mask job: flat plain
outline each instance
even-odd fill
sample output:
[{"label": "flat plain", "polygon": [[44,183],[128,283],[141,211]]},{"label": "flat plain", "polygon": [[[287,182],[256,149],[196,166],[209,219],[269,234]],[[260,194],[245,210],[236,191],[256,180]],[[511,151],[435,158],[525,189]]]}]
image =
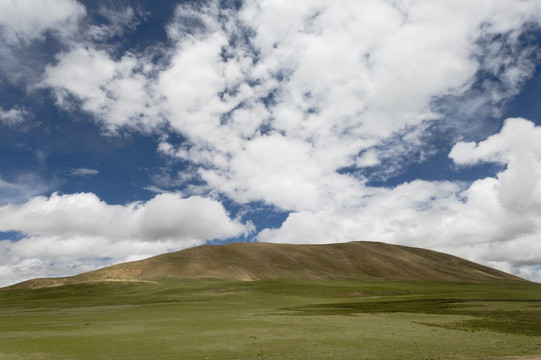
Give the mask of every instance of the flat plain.
[{"label": "flat plain", "polygon": [[0,359],[12,360],[29,359],[328,359],[532,359],[541,355],[541,285],[527,282],[503,281],[478,282],[382,281],[358,280],[292,280],[226,281],[200,278],[192,280],[148,281],[100,281],[36,289],[0,289]]}]

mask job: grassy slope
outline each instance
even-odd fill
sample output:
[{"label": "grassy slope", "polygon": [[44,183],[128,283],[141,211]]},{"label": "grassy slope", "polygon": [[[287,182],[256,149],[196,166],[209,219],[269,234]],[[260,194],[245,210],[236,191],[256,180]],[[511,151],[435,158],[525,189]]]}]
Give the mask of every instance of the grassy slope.
[{"label": "grassy slope", "polygon": [[524,282],[505,282],[475,283],[371,281],[275,280],[244,282],[201,280],[172,281],[166,282],[97,282],[31,290],[0,290],[0,359],[301,359],[491,359],[514,355],[541,354],[541,285]]},{"label": "grassy slope", "polygon": [[207,245],[161,255],[140,261],[121,264],[72,277],[67,278],[31,280],[16,286],[20,288],[32,288],[82,282],[108,280],[161,280],[169,278],[194,278],[207,277],[231,280],[263,280],[280,278],[297,279],[362,279],[454,281],[521,280],[511,275],[446,254],[423,249],[372,242],[351,242],[349,243],[318,245],[301,245],[258,243],[238,243],[216,246]]}]

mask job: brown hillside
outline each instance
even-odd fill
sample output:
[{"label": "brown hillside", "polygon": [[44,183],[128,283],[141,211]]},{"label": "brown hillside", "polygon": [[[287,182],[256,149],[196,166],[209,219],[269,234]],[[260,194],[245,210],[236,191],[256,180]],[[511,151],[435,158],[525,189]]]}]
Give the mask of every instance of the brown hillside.
[{"label": "brown hillside", "polygon": [[21,283],[13,287],[33,288],[94,281],[158,281],[170,278],[214,278],[232,280],[260,280],[281,278],[298,279],[330,279],[401,280],[459,281],[468,282],[503,280],[525,281],[518,277],[450,255],[424,249],[373,242],[351,242],[345,243],[318,245],[302,245],[259,243],[235,243],[223,245],[206,245],[160,255],[144,260],[120,264],[71,277],[48,279],[36,279]]}]

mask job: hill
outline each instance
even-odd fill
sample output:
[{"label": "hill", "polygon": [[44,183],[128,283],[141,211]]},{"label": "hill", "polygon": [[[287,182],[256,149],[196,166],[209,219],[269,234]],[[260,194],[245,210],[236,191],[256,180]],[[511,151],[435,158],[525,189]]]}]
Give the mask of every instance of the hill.
[{"label": "hill", "polygon": [[206,245],[160,255],[139,261],[124,263],[70,277],[34,279],[11,286],[15,288],[35,288],[101,281],[159,281],[174,278],[209,278],[245,281],[277,279],[333,280],[338,279],[383,280],[397,280],[414,281],[419,280],[461,282],[497,281],[504,280],[525,281],[518,277],[450,255],[425,249],[374,242],[351,242],[319,245],[305,245],[258,243],[234,243],[222,245]]},{"label": "hill", "polygon": [[304,245],[261,243],[236,243],[221,245],[205,245],[176,252],[163,254],[142,260],[120,264],[70,277],[33,279],[13,286],[17,288],[37,288],[100,281],[157,281],[175,278],[209,278],[246,281],[274,279],[317,279],[322,280],[345,279],[380,280],[418,280],[472,282],[498,280],[524,280],[512,275],[450,255],[425,249],[374,242],[350,242],[319,245]]}]

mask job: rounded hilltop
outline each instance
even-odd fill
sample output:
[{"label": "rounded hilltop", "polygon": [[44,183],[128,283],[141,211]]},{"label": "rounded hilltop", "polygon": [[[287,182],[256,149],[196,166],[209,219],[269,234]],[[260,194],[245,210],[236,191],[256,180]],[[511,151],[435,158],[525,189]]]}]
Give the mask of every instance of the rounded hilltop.
[{"label": "rounded hilltop", "polygon": [[335,280],[342,279],[467,282],[498,281],[525,281],[524,279],[457,257],[443,253],[425,249],[374,242],[359,241],[355,242],[314,245],[277,244],[273,243],[233,243],[221,245],[205,245],[165,254],[138,261],[124,263],[70,277],[31,280],[12,286],[22,288],[34,288],[100,281],[157,281],[192,278],[209,278],[239,281],[249,281],[275,279]]}]

